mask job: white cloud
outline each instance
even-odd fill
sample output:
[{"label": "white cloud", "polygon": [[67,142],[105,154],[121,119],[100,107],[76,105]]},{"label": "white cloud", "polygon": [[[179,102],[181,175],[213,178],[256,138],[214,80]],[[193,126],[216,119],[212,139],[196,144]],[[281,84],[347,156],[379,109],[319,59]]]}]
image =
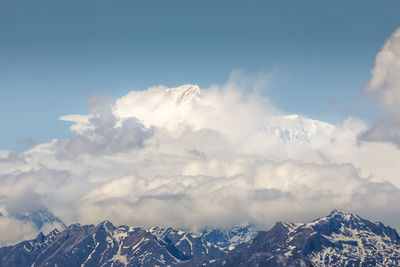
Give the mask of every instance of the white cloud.
[{"label": "white cloud", "polygon": [[385,43],[380,51],[377,55],[375,61],[375,65],[371,72],[372,77],[365,89],[367,91],[375,92],[377,95],[379,103],[384,107],[388,109],[388,111],[400,119],[400,108],[399,110],[400,102],[400,28],[397,28]]},{"label": "white cloud", "polygon": [[371,79],[365,88],[365,91],[373,94],[378,104],[388,112],[388,116],[379,120],[367,131],[361,136],[361,139],[367,141],[380,141],[389,142],[400,145],[400,28],[397,28],[385,43],[380,51],[377,55],[375,61],[375,65],[371,72]]},{"label": "white cloud", "polygon": [[[60,119],[73,122],[72,129],[76,135],[69,140],[54,140],[47,144],[41,144],[21,154],[12,154],[6,151],[0,152],[0,198],[10,213],[20,208],[27,210],[43,206],[48,208],[67,222],[96,223],[105,219],[121,224],[150,226],[161,225],[197,230],[207,225],[224,227],[251,222],[267,228],[277,220],[304,221],[327,213],[334,208],[349,210],[374,219],[378,219],[399,227],[400,219],[392,215],[400,213],[400,180],[393,173],[400,173],[400,156],[398,148],[390,143],[360,142],[357,137],[367,129],[365,123],[355,118],[349,118],[338,126],[295,115],[285,115],[270,103],[267,98],[258,94],[269,78],[256,77],[254,82],[241,73],[235,73],[225,85],[204,89],[191,85],[175,88],[160,86],[141,91],[133,91],[118,99],[95,95],[89,99],[89,115],[64,116]],[[35,201],[21,201],[28,196]],[[21,205],[26,202],[32,205]]]},{"label": "white cloud", "polygon": [[93,128],[90,124],[90,115],[82,115],[76,114],[72,114],[70,115],[62,116],[58,119],[60,120],[73,123],[71,127],[70,128],[71,131],[76,133],[78,134],[82,134],[87,131],[89,130],[93,130]]},{"label": "white cloud", "polygon": [[33,224],[18,220],[14,218],[0,216],[0,234],[1,238],[0,245],[10,245],[15,243],[15,241],[35,238],[37,234],[37,230]]}]

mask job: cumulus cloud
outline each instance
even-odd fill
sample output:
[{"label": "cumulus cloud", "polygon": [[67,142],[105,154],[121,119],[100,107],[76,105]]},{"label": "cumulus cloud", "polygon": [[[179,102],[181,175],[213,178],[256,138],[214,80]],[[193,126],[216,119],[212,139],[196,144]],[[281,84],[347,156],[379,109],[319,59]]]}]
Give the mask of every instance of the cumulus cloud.
[{"label": "cumulus cloud", "polygon": [[380,51],[377,55],[375,61],[375,66],[371,71],[372,77],[365,89],[367,91],[375,92],[377,95],[379,103],[386,108],[396,117],[400,117],[400,112],[399,108],[400,100],[400,73],[399,75],[400,67],[400,28],[397,28],[385,43]]},{"label": "cumulus cloud", "polygon": [[369,93],[372,93],[378,104],[388,112],[388,116],[379,120],[367,131],[361,136],[361,140],[372,141],[378,141],[391,142],[400,145],[400,28],[397,28],[394,32],[384,44],[381,50],[377,55],[375,61],[375,65],[371,72],[371,78],[364,90]]},{"label": "cumulus cloud", "polygon": [[[47,232],[55,228],[61,229],[62,223],[56,220],[52,221],[46,213],[47,206],[52,207],[51,203],[56,199],[55,193],[62,188],[68,183],[69,175],[67,171],[62,171],[50,170],[43,168],[37,170],[31,169],[25,172],[22,167],[20,170],[0,174],[0,235],[1,237],[0,242],[7,245],[12,244],[21,239],[32,238],[40,231]],[[22,162],[27,165],[27,161]]]},{"label": "cumulus cloud", "polygon": [[0,216],[0,232],[1,238],[0,245],[9,245],[13,244],[17,241],[23,240],[30,239],[34,238],[37,234],[37,230],[33,224],[18,220],[14,218]]},{"label": "cumulus cloud", "polygon": [[78,135],[65,142],[61,142],[58,157],[61,159],[75,157],[83,153],[88,153],[94,155],[106,153],[117,153],[126,151],[143,146],[145,140],[152,135],[152,127],[146,128],[141,122],[134,117],[131,117],[117,123],[117,117],[113,114],[112,110],[115,101],[111,98],[103,95],[99,95],[93,94],[89,100],[89,115],[85,116],[79,115],[73,115],[61,117],[61,120],[76,122],[70,128]]},{"label": "cumulus cloud", "polygon": [[[13,214],[46,208],[61,217],[65,222],[97,223],[106,219],[118,224],[149,226],[162,225],[194,230],[207,226],[227,227],[249,223],[268,229],[276,220],[305,221],[326,214],[334,208],[356,212],[373,219],[378,219],[399,227],[400,220],[392,215],[400,213],[400,181],[393,173],[400,173],[400,152],[392,143],[359,142],[358,136],[367,130],[365,123],[357,118],[348,118],[342,124],[334,125],[297,115],[288,115],[273,106],[263,92],[263,86],[268,86],[270,75],[249,78],[241,72],[235,72],[226,84],[203,89],[196,85],[185,85],[175,88],[158,86],[139,91],[133,91],[117,99],[96,95],[89,98],[89,114],[64,116],[59,118],[73,123],[71,129],[75,134],[72,138],[39,145],[21,154],[0,150],[0,198],[6,218],[4,225],[17,217]],[[7,240],[23,238],[25,233],[35,229],[19,227]]]}]

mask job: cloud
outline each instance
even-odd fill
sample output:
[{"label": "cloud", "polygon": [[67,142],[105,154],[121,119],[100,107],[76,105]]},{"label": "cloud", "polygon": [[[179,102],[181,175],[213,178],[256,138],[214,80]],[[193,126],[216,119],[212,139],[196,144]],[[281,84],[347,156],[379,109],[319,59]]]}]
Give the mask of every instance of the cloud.
[{"label": "cloud", "polygon": [[87,131],[89,130],[93,130],[93,128],[90,124],[90,116],[88,115],[71,114],[71,115],[62,116],[58,119],[60,120],[73,123],[70,128],[71,131],[76,133],[77,134],[82,134]]},{"label": "cloud", "polygon": [[397,28],[385,43],[380,51],[377,55],[375,61],[375,65],[371,72],[372,78],[364,89],[368,92],[374,92],[377,96],[378,102],[392,114],[398,118],[400,118],[400,111],[399,107],[400,101],[400,39],[400,28]]},{"label": "cloud", "polygon": [[373,142],[375,141],[390,142],[395,144],[400,145],[400,137],[399,133],[400,125],[400,121],[394,117],[388,116],[390,117],[385,117],[380,119],[376,122],[365,132],[360,135],[360,140],[365,141]]},{"label": "cloud", "polygon": [[[97,223],[107,218],[117,224],[149,226],[162,225],[194,230],[207,226],[229,227],[235,225],[250,223],[268,229],[276,220],[305,221],[326,214],[333,208],[344,209],[400,227],[400,219],[392,215],[400,213],[400,181],[393,173],[400,173],[400,152],[394,144],[378,142],[359,142],[358,137],[368,129],[365,123],[357,118],[348,118],[342,124],[334,125],[297,115],[287,115],[271,104],[264,93],[270,77],[253,76],[249,78],[242,72],[235,72],[226,84],[205,89],[193,84],[170,88],[162,85],[139,91],[132,91],[117,99],[94,94],[89,100],[89,115],[66,115],[59,119],[72,122],[73,138],[37,145],[21,154],[0,150],[0,202],[7,217],[6,223],[16,219],[13,214],[47,208],[68,223]],[[25,232],[36,231],[27,226],[18,228],[7,240],[22,238]]]},{"label": "cloud", "polygon": [[31,239],[35,237],[37,233],[37,230],[33,224],[18,220],[14,218],[0,216],[0,232],[1,238],[0,245],[9,245],[13,244],[17,241]]},{"label": "cloud", "polygon": [[135,148],[139,148],[143,146],[145,140],[152,135],[152,127],[147,128],[139,121],[135,118],[131,117],[117,123],[117,119],[112,110],[115,101],[111,98],[106,96],[93,94],[89,100],[89,116],[72,115],[61,117],[62,120],[71,121],[75,122],[70,129],[78,134],[65,142],[60,142],[60,150],[57,156],[61,159],[75,157],[83,153],[88,153],[94,155],[105,153],[106,154],[128,151]]},{"label": "cloud", "polygon": [[364,91],[372,94],[379,105],[388,112],[387,116],[379,120],[367,131],[361,136],[361,140],[368,141],[376,141],[391,142],[400,145],[400,62],[400,28],[397,28],[384,44],[382,48],[376,57],[374,67],[371,71],[371,78],[367,85],[365,86]]},{"label": "cloud", "polygon": [[[394,185],[382,183],[374,183],[359,174],[358,170],[350,164],[319,164],[294,161],[276,162],[255,158],[251,161],[248,159],[213,163],[201,166],[212,169],[204,172],[215,172],[215,164],[221,164],[219,172],[225,172],[226,176],[185,175],[153,178],[148,182],[146,178],[128,176],[117,178],[92,191],[79,205],[81,220],[90,222],[95,218],[112,218],[119,223],[130,221],[143,225],[152,225],[159,224],[197,230],[206,225],[225,227],[251,222],[266,228],[276,220],[302,220],[309,219],[310,215],[318,216],[334,208],[347,209],[351,208],[358,211],[379,210],[387,205],[393,205],[399,200],[400,192]],[[230,173],[234,167],[239,174]],[[367,210],[363,203],[370,203]],[[375,203],[371,199],[381,199]]]},{"label": "cloud", "polygon": [[22,153],[15,152],[11,152],[5,151],[0,156],[0,163],[9,163],[13,164],[18,163],[26,163],[26,162]]},{"label": "cloud", "polygon": [[[46,220],[49,216],[41,218],[38,214],[39,211],[47,210],[46,206],[51,207],[53,202],[57,199],[56,193],[68,184],[69,173],[64,171],[49,170],[41,167],[39,170],[21,171],[14,171],[10,173],[4,173],[0,174],[0,235],[1,237],[0,242],[7,245],[12,244],[20,240],[35,237],[41,231],[48,232],[55,228],[61,229],[58,222],[53,223]],[[28,164],[26,160],[24,163]]]}]

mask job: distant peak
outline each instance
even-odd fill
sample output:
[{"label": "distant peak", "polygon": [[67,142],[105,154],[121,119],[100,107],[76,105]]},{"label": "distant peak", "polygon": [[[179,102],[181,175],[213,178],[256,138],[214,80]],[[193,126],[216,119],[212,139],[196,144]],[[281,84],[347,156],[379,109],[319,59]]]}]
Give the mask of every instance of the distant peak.
[{"label": "distant peak", "polygon": [[175,95],[175,103],[176,105],[187,104],[192,104],[196,102],[197,101],[200,94],[201,90],[198,85],[187,84],[178,87],[172,88],[168,88],[167,91],[170,92]]},{"label": "distant peak", "polygon": [[114,226],[110,221],[106,220],[104,221],[103,221],[98,225],[101,226],[105,226],[108,227],[106,226],[114,227]]},{"label": "distant peak", "polygon": [[37,237],[37,239],[43,239],[44,237],[44,236],[43,232],[40,232]]},{"label": "distant peak", "polygon": [[333,209],[330,213],[329,215],[342,214],[343,214],[345,213],[336,209]]},{"label": "distant peak", "polygon": [[66,228],[68,230],[77,228],[81,227],[81,224],[79,223],[76,223],[72,224]]},{"label": "distant peak", "polygon": [[346,219],[351,219],[349,218],[354,217],[354,215],[348,212],[340,211],[342,210],[333,209],[328,216],[329,217],[333,217],[338,216],[342,217]]},{"label": "distant peak", "polygon": [[283,229],[287,230],[288,228],[288,226],[289,224],[279,221],[277,222],[276,222],[272,228],[273,229]]},{"label": "distant peak", "polygon": [[186,84],[176,87],[169,88],[166,90],[175,91],[180,91],[195,90],[197,90],[195,91],[200,90],[199,86],[194,84]]}]

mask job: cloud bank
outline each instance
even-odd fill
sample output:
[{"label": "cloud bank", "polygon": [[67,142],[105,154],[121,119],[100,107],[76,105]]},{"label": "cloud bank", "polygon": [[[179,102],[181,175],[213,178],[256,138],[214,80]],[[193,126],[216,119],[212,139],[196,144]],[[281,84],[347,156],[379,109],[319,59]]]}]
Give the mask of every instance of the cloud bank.
[{"label": "cloud bank", "polygon": [[[397,125],[386,120],[399,121],[400,111],[398,107],[399,63],[399,30],[397,30],[378,54],[372,78],[366,89],[375,92],[379,103],[388,109],[390,116],[370,129],[361,119],[349,117],[338,126],[297,115],[288,115],[276,108],[260,91],[269,84],[270,74],[258,75],[250,77],[242,72],[233,72],[226,84],[203,89],[196,85],[185,85],[175,88],[158,86],[139,91],[133,91],[117,99],[95,94],[89,100],[89,114],[66,115],[59,119],[72,123],[73,138],[38,145],[22,153],[0,150],[0,229],[7,229],[6,233],[0,233],[3,242],[12,243],[42,230],[31,223],[20,221],[21,215],[40,210],[49,210],[61,217],[67,223],[97,223],[106,219],[118,224],[149,226],[162,225],[196,231],[206,226],[227,227],[249,223],[262,228],[269,228],[276,220],[305,221],[325,214],[335,208],[353,212],[400,227],[400,205],[400,152],[395,134],[388,140],[381,132],[380,124]],[[9,225],[17,225],[12,232]]]},{"label": "cloud bank", "polygon": [[375,61],[375,65],[371,72],[371,79],[364,89],[368,93],[372,93],[375,99],[380,106],[387,111],[388,115],[376,122],[367,132],[363,134],[362,139],[369,141],[378,141],[391,142],[399,146],[400,146],[400,67],[400,28],[397,28],[385,43],[380,51],[377,55]]}]

